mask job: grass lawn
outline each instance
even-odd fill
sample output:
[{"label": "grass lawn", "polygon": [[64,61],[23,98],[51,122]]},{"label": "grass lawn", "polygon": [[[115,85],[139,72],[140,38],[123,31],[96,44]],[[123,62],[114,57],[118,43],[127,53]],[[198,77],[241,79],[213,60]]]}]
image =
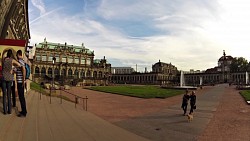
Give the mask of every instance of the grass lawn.
[{"label": "grass lawn", "polygon": [[[36,83],[32,82],[30,84],[30,89],[31,89],[40,93],[41,91],[42,93],[43,94],[47,96],[50,96],[50,93],[48,92],[49,90],[46,91],[45,89],[41,87],[42,86]],[[69,99],[68,97],[64,96],[62,96],[62,99],[73,102],[75,101]],[[59,97],[60,99],[60,95],[55,94],[51,94],[52,97]]]},{"label": "grass lawn", "polygon": [[42,91],[40,92],[45,93],[47,92],[43,89],[45,88],[40,87],[42,86],[36,83],[32,82],[31,81],[30,86],[31,89],[36,91],[38,92]]},{"label": "grass lawn", "polygon": [[136,97],[143,98],[165,98],[178,95],[183,94],[186,92],[183,90],[167,89],[161,88],[158,86],[94,86],[92,87],[86,88],[89,89],[99,91],[106,92],[110,93],[123,95]]},{"label": "grass lawn", "polygon": [[243,97],[244,97],[246,101],[250,101],[250,90],[244,90],[240,92]]}]

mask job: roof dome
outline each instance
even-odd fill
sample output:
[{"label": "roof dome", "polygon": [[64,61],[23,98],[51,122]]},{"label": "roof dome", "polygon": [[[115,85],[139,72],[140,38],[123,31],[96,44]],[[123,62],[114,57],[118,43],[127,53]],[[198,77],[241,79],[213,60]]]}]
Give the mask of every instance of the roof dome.
[{"label": "roof dome", "polygon": [[[225,59],[226,61],[233,60],[233,57],[229,55],[230,56],[225,56]],[[223,61],[224,60],[224,56],[223,56],[219,58],[219,61]]]}]

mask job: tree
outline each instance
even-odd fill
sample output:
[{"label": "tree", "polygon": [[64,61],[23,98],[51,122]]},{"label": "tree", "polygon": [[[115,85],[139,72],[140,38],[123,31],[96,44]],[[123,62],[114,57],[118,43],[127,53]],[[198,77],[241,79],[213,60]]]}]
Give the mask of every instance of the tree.
[{"label": "tree", "polygon": [[232,72],[247,71],[248,66],[248,62],[245,58],[241,57],[234,57],[230,66],[230,71]]},{"label": "tree", "polygon": [[249,62],[247,67],[247,71],[250,71],[250,62]]}]

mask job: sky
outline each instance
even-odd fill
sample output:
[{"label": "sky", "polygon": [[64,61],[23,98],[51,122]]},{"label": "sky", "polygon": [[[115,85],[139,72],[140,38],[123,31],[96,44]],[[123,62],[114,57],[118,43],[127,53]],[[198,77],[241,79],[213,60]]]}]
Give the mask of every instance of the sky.
[{"label": "sky", "polygon": [[29,13],[30,35],[31,33],[30,46],[44,41],[44,37],[48,42],[61,43],[80,46],[83,42],[86,48],[94,51],[96,60],[105,57],[112,67],[132,67],[138,71],[151,70],[153,65],[159,61],[173,64],[178,70],[189,71],[190,69],[199,70],[204,70],[217,66],[218,60],[223,54],[223,49],[229,55],[233,57],[243,57],[250,61],[250,1],[246,0],[147,0],[30,0],[28,9]]}]

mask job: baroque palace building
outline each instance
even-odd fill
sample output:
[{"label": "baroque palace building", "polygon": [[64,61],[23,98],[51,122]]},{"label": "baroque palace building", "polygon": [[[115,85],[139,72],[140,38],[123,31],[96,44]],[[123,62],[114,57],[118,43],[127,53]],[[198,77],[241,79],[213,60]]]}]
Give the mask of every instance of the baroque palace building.
[{"label": "baroque palace building", "polygon": [[28,43],[30,38],[29,26],[28,11],[28,0],[0,0],[0,38],[5,39],[13,39],[26,40],[26,43]]},{"label": "baroque palace building", "polygon": [[167,63],[161,62],[159,59],[159,62],[158,62],[153,65],[152,66],[152,72],[139,73],[140,72],[122,73],[113,73],[112,76],[111,81],[112,79],[112,83],[117,84],[142,84],[161,85],[168,85],[174,82],[178,73],[177,67],[176,67],[170,63],[169,64]]},{"label": "baroque palace building", "polygon": [[233,57],[229,55],[226,55],[225,51],[223,51],[223,56],[221,56],[218,60],[218,66],[205,70],[207,71],[195,73],[190,72],[186,72],[184,75],[186,85],[195,85],[193,86],[202,85],[208,85],[222,83],[245,84],[249,83],[249,80],[246,79],[249,78],[249,73],[246,71],[241,71],[233,72],[230,70],[230,66],[233,60]]},{"label": "baroque palace building", "polygon": [[[33,76],[33,80],[37,82],[48,82],[52,80],[53,77],[56,82],[63,84],[80,85],[107,85],[109,81],[111,72],[111,64],[106,61],[105,55],[103,59],[94,59],[94,51],[92,51],[87,48],[86,49],[83,43],[81,46],[69,45],[66,43],[62,44],[58,43],[47,42],[45,37],[44,42],[35,45],[35,55],[33,59],[32,72]],[[54,59],[54,64],[53,62]]]},{"label": "baroque palace building", "polygon": [[[210,85],[222,83],[243,84],[249,84],[249,79],[250,77],[248,72],[250,69],[247,71],[238,71],[234,72],[230,70],[230,67],[232,62],[234,58],[230,55],[226,55],[225,51],[223,51],[223,56],[221,56],[218,60],[218,66],[213,67],[215,68],[210,68],[205,71],[197,71],[183,72],[184,77],[185,85],[192,86],[206,85]],[[126,73],[112,73],[112,83],[119,84],[141,84],[164,85],[180,85],[181,71],[178,71],[176,67],[170,63],[171,64],[164,63],[159,60],[159,62],[155,63],[152,67],[152,72],[139,73],[135,71],[136,72]]]}]

